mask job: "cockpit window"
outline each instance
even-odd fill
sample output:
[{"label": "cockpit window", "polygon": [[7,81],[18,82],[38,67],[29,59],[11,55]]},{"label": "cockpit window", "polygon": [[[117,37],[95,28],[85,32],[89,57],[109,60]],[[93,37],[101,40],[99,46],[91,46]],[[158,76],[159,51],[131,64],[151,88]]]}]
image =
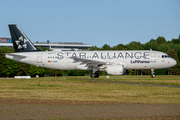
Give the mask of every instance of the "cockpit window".
[{"label": "cockpit window", "polygon": [[166,55],[162,55],[162,58],[170,58],[170,56]]}]

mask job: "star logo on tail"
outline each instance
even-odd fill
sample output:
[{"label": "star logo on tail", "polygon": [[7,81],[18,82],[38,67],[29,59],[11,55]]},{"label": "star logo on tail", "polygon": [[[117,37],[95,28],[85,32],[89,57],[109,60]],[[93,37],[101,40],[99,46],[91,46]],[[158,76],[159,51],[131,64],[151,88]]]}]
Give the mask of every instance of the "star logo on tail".
[{"label": "star logo on tail", "polygon": [[24,38],[25,39],[23,39],[22,35],[21,38],[20,36],[18,40],[15,40],[15,42],[18,47],[18,49],[22,49],[22,50],[27,48],[27,44],[25,44],[29,41],[28,40]]}]

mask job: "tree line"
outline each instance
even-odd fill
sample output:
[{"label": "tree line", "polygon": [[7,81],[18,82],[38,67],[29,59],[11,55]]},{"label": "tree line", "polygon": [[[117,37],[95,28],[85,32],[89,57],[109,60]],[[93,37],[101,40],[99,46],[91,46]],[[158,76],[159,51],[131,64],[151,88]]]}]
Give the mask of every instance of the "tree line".
[{"label": "tree line", "polygon": [[[179,63],[180,57],[180,34],[178,39],[174,39],[174,37],[171,41],[167,41],[164,37],[160,36],[156,39],[152,39],[146,43],[145,44],[141,44],[140,42],[133,41],[126,45],[120,44],[111,47],[110,45],[106,44],[105,44],[101,47],[94,46],[89,50],[151,50],[149,49],[160,51],[167,53],[170,57],[174,58],[177,62],[176,66],[175,66],[171,68],[163,69],[159,69],[155,70],[155,74],[158,75],[180,75],[180,61]],[[18,62],[5,58],[5,53],[13,53],[14,51],[13,47],[0,47],[0,77],[6,77],[23,76],[27,75],[34,76],[38,75],[41,76],[81,76],[90,75],[92,71],[74,70],[59,70],[44,68]],[[152,71],[148,70],[127,70],[126,74],[129,75],[150,75]],[[38,49],[43,50],[48,50],[47,48],[41,49],[43,48],[38,47]],[[106,75],[106,73],[104,72],[100,72],[100,75]]]}]

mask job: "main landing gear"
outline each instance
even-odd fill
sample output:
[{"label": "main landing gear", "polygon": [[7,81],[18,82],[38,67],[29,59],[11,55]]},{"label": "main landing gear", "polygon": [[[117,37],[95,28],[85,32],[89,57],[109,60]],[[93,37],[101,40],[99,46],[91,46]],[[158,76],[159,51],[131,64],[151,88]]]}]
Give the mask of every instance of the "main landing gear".
[{"label": "main landing gear", "polygon": [[96,72],[91,74],[90,77],[93,78],[98,78],[99,76],[99,74],[97,70]]},{"label": "main landing gear", "polygon": [[155,74],[153,69],[151,69],[151,77],[154,78],[155,78]]}]

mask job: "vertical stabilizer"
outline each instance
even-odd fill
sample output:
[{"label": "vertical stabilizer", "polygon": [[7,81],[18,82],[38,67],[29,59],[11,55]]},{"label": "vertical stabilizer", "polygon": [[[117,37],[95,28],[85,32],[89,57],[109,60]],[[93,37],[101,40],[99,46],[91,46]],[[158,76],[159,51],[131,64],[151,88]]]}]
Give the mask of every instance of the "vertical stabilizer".
[{"label": "vertical stabilizer", "polygon": [[11,34],[11,37],[12,39],[15,52],[28,52],[39,51],[33,44],[29,39],[17,25],[9,25],[9,29]]}]

